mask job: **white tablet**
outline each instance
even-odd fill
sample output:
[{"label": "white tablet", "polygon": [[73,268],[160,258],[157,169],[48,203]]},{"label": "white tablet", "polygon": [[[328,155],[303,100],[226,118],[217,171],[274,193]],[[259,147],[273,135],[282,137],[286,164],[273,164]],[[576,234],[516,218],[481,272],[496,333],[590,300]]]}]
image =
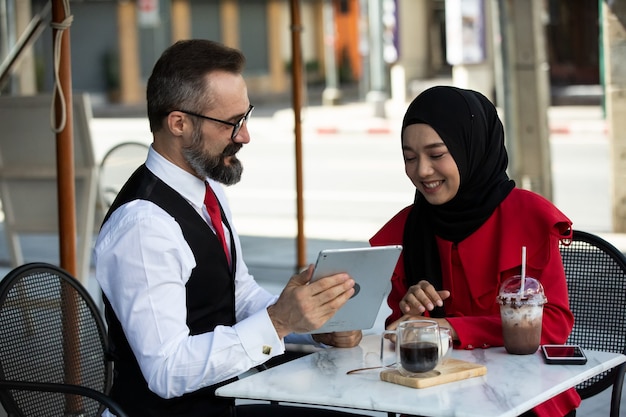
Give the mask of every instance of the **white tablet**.
[{"label": "white tablet", "polygon": [[373,327],[382,303],[386,298],[391,288],[391,277],[402,249],[400,245],[323,250],[319,253],[311,282],[326,276],[342,272],[348,273],[355,281],[355,293],[349,301],[332,317],[320,328],[309,333],[325,333],[337,331],[362,330],[369,329]]}]

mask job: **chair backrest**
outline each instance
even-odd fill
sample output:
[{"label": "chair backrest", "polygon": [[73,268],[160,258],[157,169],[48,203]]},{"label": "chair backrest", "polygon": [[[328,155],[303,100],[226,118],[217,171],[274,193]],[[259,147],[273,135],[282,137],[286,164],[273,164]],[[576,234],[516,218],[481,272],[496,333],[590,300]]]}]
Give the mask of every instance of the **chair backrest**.
[{"label": "chair backrest", "polygon": [[[575,321],[568,343],[577,344],[584,348],[626,354],[626,258],[622,252],[600,237],[587,232],[575,230],[571,242],[561,242],[560,249],[568,286],[570,307],[574,315]],[[584,398],[597,394],[613,384],[617,369],[599,375],[577,386],[580,395]]]},{"label": "chair backrest", "polygon": [[[37,383],[84,387],[107,395],[112,382],[112,364],[107,357],[108,346],[104,322],[93,300],[81,284],[61,268],[45,263],[30,263],[14,269],[0,283],[0,383],[15,382]],[[6,385],[0,384],[0,400],[10,416],[65,416],[69,415],[98,416],[105,409],[98,401],[77,395],[48,392],[36,392],[12,389],[8,390]]]},{"label": "chair backrest", "polygon": [[145,143],[136,141],[129,141],[120,143],[109,149],[102,159],[99,166],[100,201],[96,216],[96,225],[99,227],[104,218],[106,213],[124,184],[136,169],[145,162],[149,149],[149,145]]},{"label": "chair backrest", "polygon": [[[0,124],[2,131],[0,138],[0,196],[5,217],[4,225],[10,251],[12,268],[25,263],[19,236],[38,234],[58,234],[57,163],[56,151],[57,141],[50,125],[50,117],[53,97],[50,93],[31,96],[0,96]],[[90,124],[92,113],[88,94],[73,94],[73,138],[74,164],[78,254],[78,278],[84,283],[88,277],[93,239],[94,218],[98,193],[98,171],[91,137]]]}]

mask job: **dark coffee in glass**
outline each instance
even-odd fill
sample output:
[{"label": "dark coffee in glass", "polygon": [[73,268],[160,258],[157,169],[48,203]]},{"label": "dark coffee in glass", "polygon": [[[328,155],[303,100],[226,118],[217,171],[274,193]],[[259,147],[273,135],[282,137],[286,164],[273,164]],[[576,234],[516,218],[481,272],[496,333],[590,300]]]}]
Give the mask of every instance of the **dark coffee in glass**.
[{"label": "dark coffee in glass", "polygon": [[438,345],[435,343],[422,341],[405,343],[400,346],[400,360],[403,368],[410,372],[417,373],[427,372],[433,369],[437,366],[439,358],[439,352]]},{"label": "dark coffee in glass", "polygon": [[[428,372],[433,371],[442,361],[443,354],[450,350],[450,342],[449,333],[446,333],[445,345],[447,349],[443,351],[440,329],[437,321],[422,319],[399,322],[397,329],[383,331],[381,342],[381,360],[384,368],[396,370],[403,376],[423,378],[431,376]],[[389,361],[385,354],[391,346],[394,352],[393,361]],[[385,339],[389,339],[393,342],[386,348]]]}]

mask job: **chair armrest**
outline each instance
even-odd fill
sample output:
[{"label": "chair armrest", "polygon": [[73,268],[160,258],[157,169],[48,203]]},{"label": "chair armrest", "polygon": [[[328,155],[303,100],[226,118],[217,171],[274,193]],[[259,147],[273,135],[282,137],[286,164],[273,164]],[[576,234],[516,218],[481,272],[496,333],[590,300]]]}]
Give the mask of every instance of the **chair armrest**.
[{"label": "chair armrest", "polygon": [[30,382],[3,380],[0,383],[0,391],[12,390],[19,390],[45,392],[51,392],[71,394],[88,397],[104,405],[114,414],[118,417],[129,417],[114,400],[101,392],[86,387],[74,385],[37,382]]}]

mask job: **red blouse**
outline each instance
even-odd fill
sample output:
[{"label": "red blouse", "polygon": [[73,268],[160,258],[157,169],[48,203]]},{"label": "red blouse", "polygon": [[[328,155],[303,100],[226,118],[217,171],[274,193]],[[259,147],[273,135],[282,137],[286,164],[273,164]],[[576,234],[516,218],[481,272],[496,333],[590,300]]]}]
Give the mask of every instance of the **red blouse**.
[{"label": "red blouse", "polygon": [[[450,290],[450,297],[444,301],[446,318],[457,333],[459,340],[455,347],[469,349],[476,347],[503,346],[501,319],[496,298],[500,283],[510,276],[521,273],[521,247],[527,246],[527,258],[526,274],[542,282],[548,302],[544,307],[541,344],[559,344],[565,342],[573,327],[574,317],[570,310],[565,275],[558,246],[560,239],[571,237],[571,221],[550,202],[538,194],[515,188],[506,198],[483,225],[474,233],[458,244],[436,237],[441,261],[443,289]],[[406,220],[411,208],[411,205],[400,211],[370,239],[371,246],[401,244]],[[580,396],[572,389],[540,405],[534,409],[538,416],[563,416],[580,404]],[[402,255],[391,278],[393,287],[387,301],[393,313],[387,318],[387,324],[403,316],[398,304],[408,290]]]}]

